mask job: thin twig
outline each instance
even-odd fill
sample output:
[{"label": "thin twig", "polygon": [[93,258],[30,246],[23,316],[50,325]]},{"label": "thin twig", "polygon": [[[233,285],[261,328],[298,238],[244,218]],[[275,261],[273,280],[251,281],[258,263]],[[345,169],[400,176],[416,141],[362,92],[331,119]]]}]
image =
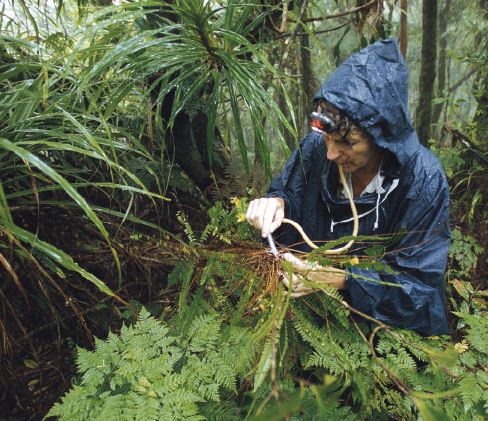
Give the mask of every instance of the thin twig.
[{"label": "thin twig", "polygon": [[[321,21],[331,19],[345,16],[351,14],[355,13],[369,7],[374,4],[378,2],[378,0],[373,0],[365,4],[345,11],[330,15],[315,17],[308,18],[304,19],[297,19],[303,23],[313,22],[317,21]],[[288,19],[291,21],[296,21],[293,19]]]},{"label": "thin twig", "polygon": [[376,354],[374,347],[373,341],[376,334],[383,328],[379,325],[374,328],[368,340],[357,324],[355,320],[351,316],[351,319],[356,329],[359,333],[361,337],[365,342],[368,346],[370,353],[372,357],[381,368],[385,371],[389,378],[393,381],[400,391],[402,391],[405,395],[409,395],[411,391],[410,387],[400,379],[380,360]]},{"label": "thin twig", "polygon": [[374,358],[378,358],[377,357],[374,347],[374,338],[376,335],[382,328],[381,326],[376,326],[370,335],[368,342],[372,355]]},{"label": "thin twig", "polygon": [[[342,24],[328,29],[316,31],[313,32],[315,35],[320,34],[331,32],[338,30],[350,24],[350,22],[346,22]],[[285,33],[276,37],[276,39],[278,39],[286,37],[290,35],[289,33]],[[309,34],[306,32],[298,32],[295,36],[301,36]]]},{"label": "thin twig", "polygon": [[284,33],[286,30],[288,23],[288,2],[285,1],[284,4],[283,8],[283,12],[281,24],[279,30],[280,33]]},{"label": "thin twig", "polygon": [[381,330],[381,326],[377,326],[372,332],[369,339],[368,344],[373,357],[377,364],[385,371],[389,378],[393,381],[400,391],[402,391],[405,395],[409,396],[412,390],[411,387],[401,380],[396,374],[391,371],[389,367],[381,361],[381,359],[377,357],[374,347],[373,343],[374,337],[379,330]]},{"label": "thin twig", "polygon": [[449,89],[449,93],[453,93],[456,90],[465,82],[480,70],[479,68],[474,68],[452,85]]}]

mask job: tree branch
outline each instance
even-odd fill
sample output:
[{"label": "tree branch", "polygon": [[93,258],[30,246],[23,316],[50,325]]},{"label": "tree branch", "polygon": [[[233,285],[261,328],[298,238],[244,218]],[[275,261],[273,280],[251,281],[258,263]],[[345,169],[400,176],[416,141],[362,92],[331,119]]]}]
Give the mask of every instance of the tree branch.
[{"label": "tree branch", "polygon": [[[319,17],[313,17],[301,20],[302,19],[298,19],[300,22],[305,23],[319,21],[336,18],[344,16],[355,13],[361,10],[369,7],[378,2],[378,0],[371,0],[371,1],[365,4],[345,11],[330,15],[323,16]],[[289,21],[296,22],[298,20],[293,19],[290,18]]]},{"label": "tree branch", "polygon": [[449,88],[449,93],[451,93],[458,89],[458,88],[472,76],[477,73],[479,69],[477,68],[475,68],[470,71],[464,76],[455,83]]},{"label": "tree branch", "polygon": [[467,150],[477,157],[484,166],[488,167],[488,159],[484,152],[476,146],[467,135],[456,129],[451,127],[450,124],[446,124],[443,129],[446,133],[451,134],[453,138],[460,141]]},{"label": "tree branch", "polygon": [[[338,30],[350,24],[350,22],[345,22],[345,23],[338,26],[323,30],[315,31],[313,32],[315,35],[324,33],[331,32]],[[276,37],[276,39],[278,39],[286,37],[290,35],[289,33],[285,33],[287,34],[282,34]],[[295,35],[297,36],[302,36],[307,34],[307,32],[300,32]]]}]

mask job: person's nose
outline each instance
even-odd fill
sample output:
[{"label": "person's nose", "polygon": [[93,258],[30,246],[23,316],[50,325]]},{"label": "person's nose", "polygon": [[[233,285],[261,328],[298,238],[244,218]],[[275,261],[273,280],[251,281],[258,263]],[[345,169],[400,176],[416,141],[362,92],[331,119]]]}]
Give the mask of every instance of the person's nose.
[{"label": "person's nose", "polygon": [[341,154],[340,149],[333,141],[329,141],[328,143],[327,141],[327,159],[333,161],[337,160],[340,156]]}]

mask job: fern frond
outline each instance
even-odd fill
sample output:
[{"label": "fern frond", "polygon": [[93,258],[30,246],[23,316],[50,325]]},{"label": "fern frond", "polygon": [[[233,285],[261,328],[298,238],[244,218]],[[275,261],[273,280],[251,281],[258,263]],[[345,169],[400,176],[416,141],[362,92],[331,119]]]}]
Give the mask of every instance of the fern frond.
[{"label": "fern frond", "polygon": [[177,220],[182,224],[184,231],[187,236],[190,246],[194,246],[197,245],[197,241],[196,236],[190,224],[186,215],[183,211],[179,211],[176,215]]},{"label": "fern frond", "polygon": [[215,403],[217,402],[209,402],[203,405],[201,411],[202,415],[209,421],[236,421],[241,419],[240,411],[236,403],[231,401]]}]

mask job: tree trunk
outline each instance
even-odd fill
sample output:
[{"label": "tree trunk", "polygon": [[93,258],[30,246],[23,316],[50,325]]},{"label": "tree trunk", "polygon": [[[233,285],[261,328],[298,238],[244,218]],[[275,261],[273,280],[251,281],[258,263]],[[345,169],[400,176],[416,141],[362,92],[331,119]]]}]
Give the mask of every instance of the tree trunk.
[{"label": "tree trunk", "polygon": [[475,132],[476,130],[476,136],[478,140],[482,145],[484,150],[488,149],[486,145],[487,145],[488,129],[488,73],[485,68],[482,75],[476,79],[475,83],[477,88],[477,92],[476,99],[478,103],[476,112],[475,113],[474,122],[476,125]]},{"label": "tree trunk", "polygon": [[408,44],[408,0],[400,0],[400,31],[399,38],[400,50],[404,58],[406,59]]},{"label": "tree trunk", "polygon": [[[211,182],[210,171],[206,154],[202,154],[199,145],[206,145],[206,130],[207,124],[206,117],[200,110],[195,117],[191,120],[188,115],[182,112],[176,117],[172,129],[167,131],[165,135],[165,145],[170,159],[174,157],[175,162],[179,165],[193,182],[201,188],[207,187]],[[162,112],[163,121],[167,121],[170,115],[174,98],[173,93],[169,93],[163,101]],[[196,130],[192,129],[195,124]]]},{"label": "tree trunk", "polygon": [[[437,90],[436,97],[441,98],[445,96],[447,72],[447,48],[448,26],[450,14],[451,0],[445,0],[443,12],[439,14],[439,53],[437,77]],[[432,121],[435,125],[439,122],[445,103],[439,103],[434,106],[434,113]],[[441,130],[443,125],[442,123],[438,124],[437,137],[440,142]]]},{"label": "tree trunk", "polygon": [[316,85],[313,74],[312,68],[309,37],[309,34],[304,31],[300,38],[300,58],[301,74],[302,86],[304,94],[303,106],[304,114],[304,118],[308,120],[308,112],[315,93]]},{"label": "tree trunk", "polygon": [[307,132],[309,128],[309,117],[312,107],[312,103],[317,87],[317,81],[316,81],[313,73],[310,46],[310,39],[309,34],[306,29],[307,24],[303,24],[302,29],[303,33],[300,38],[300,54],[299,58],[300,62],[299,64],[301,73],[301,82],[303,91],[302,108],[303,123],[299,126],[305,128],[305,132]]},{"label": "tree trunk", "polygon": [[[474,81],[473,86],[473,91],[478,104],[473,121],[475,124],[475,130],[477,139],[480,143],[480,146],[485,150],[487,149],[488,125],[488,61],[485,54],[485,60],[484,65],[481,65],[479,72]],[[479,0],[479,5],[483,14],[484,20],[488,19],[488,0]],[[476,45],[481,45],[480,49],[486,48],[487,42],[485,40],[483,44],[483,34],[481,31],[477,34],[476,41]]]},{"label": "tree trunk", "polygon": [[437,24],[437,0],[424,0],[422,8],[422,35],[421,58],[421,65],[419,81],[419,98],[416,113],[416,127],[421,144],[427,145],[429,139],[432,119],[432,107],[434,88],[434,84],[436,76]]}]

